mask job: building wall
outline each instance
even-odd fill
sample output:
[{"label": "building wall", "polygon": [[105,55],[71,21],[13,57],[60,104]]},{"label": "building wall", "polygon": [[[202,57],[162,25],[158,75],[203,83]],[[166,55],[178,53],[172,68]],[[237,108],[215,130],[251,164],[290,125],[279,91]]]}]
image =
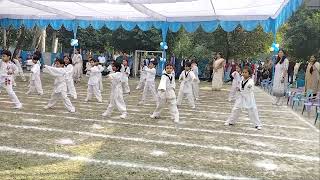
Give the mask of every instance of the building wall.
[{"label": "building wall", "polygon": [[305,0],[305,2],[308,8],[313,9],[320,9],[320,0]]}]

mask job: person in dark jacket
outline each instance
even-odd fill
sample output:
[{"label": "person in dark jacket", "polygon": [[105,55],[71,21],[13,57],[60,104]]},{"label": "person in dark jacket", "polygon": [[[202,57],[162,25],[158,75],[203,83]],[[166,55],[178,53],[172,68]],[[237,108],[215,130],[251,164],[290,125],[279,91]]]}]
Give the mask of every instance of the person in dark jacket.
[{"label": "person in dark jacket", "polygon": [[291,85],[293,83],[294,79],[293,80],[294,72],[294,67],[296,63],[294,59],[290,59],[289,61],[288,72],[288,81]]}]

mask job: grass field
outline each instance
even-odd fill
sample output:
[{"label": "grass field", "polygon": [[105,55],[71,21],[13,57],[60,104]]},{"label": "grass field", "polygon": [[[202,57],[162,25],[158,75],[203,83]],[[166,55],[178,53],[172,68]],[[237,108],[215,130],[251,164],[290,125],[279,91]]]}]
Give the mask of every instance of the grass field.
[{"label": "grass field", "polygon": [[286,106],[276,107],[271,105],[272,98],[257,87],[255,93],[260,117],[264,125],[261,131],[255,129],[244,112],[241,116],[240,120],[235,126],[229,127],[224,126],[224,122],[230,113],[233,104],[226,101],[229,87],[227,84],[221,92],[212,92],[209,83],[201,82],[200,98],[196,110],[192,110],[185,104],[179,109],[181,121],[180,129],[176,130],[167,109],[163,111],[161,119],[154,120],[149,118],[155,107],[152,101],[144,106],[136,106],[142,93],[134,89],[137,83],[136,79],[129,80],[132,92],[127,98],[128,118],[124,120],[119,118],[119,114],[116,110],[110,119],[101,116],[107,107],[110,91],[109,82],[104,79],[103,103],[99,103],[94,100],[85,104],[87,78],[77,85],[78,99],[72,101],[76,109],[77,113],[68,113],[60,100],[54,109],[44,110],[43,108],[47,103],[52,90],[53,78],[46,76],[42,77],[45,94],[41,96],[33,95],[28,97],[24,94],[27,90],[26,83],[20,81],[15,89],[17,94],[24,106],[22,110],[14,110],[6,93],[2,91],[0,99],[0,179],[309,179],[320,179],[319,164],[319,125],[314,126],[312,121],[301,117]]}]

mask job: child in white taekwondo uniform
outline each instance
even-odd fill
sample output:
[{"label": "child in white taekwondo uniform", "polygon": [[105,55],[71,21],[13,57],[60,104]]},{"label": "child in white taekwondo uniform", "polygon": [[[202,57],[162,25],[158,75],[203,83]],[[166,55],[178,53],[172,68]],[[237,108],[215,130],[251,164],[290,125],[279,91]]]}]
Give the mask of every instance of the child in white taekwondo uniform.
[{"label": "child in white taekwondo uniform", "polygon": [[44,107],[44,109],[48,109],[53,107],[56,103],[59,98],[62,98],[65,106],[69,112],[73,113],[75,112],[75,108],[72,104],[70,100],[67,96],[66,73],[67,74],[65,67],[64,69],[65,64],[63,59],[57,59],[55,67],[45,65],[43,71],[55,77],[54,86],[52,94],[47,106]]},{"label": "child in white taekwondo uniform", "polygon": [[[173,69],[171,74],[173,77],[174,80],[175,78],[175,70]],[[162,72],[162,74],[166,73],[166,69],[165,68]],[[173,66],[173,68],[174,68],[174,67]]]},{"label": "child in white taekwondo uniform", "polygon": [[11,52],[7,50],[3,50],[2,53],[2,60],[0,60],[0,88],[4,88],[7,92],[11,100],[15,105],[14,109],[21,109],[22,107],[22,105],[12,88],[13,84],[13,76],[15,72],[17,69],[16,65],[10,61],[11,56]]},{"label": "child in white taekwondo uniform", "polygon": [[186,62],[185,66],[185,70],[180,74],[179,81],[181,82],[177,100],[177,105],[180,106],[184,97],[186,97],[188,100],[190,106],[194,109],[195,107],[194,96],[192,86],[193,82],[196,81],[196,78],[193,72],[192,70],[191,72],[191,64],[190,62]]},{"label": "child in white taekwondo uniform", "polygon": [[123,60],[122,66],[121,69],[122,79],[121,81],[124,95],[125,94],[130,94],[130,90],[128,82],[128,78],[130,74],[130,68],[129,68],[127,60]]},{"label": "child in white taekwondo uniform", "polygon": [[200,82],[199,77],[199,73],[197,64],[194,60],[191,65],[192,70],[195,75],[196,79],[196,80],[192,82],[192,87],[194,96],[196,100],[199,100],[199,84]]},{"label": "child in white taekwondo uniform", "polygon": [[159,99],[156,91],[155,82],[156,71],[155,66],[153,62],[150,62],[148,67],[144,70],[146,73],[146,80],[143,92],[141,101],[137,104],[139,105],[143,105],[146,99],[146,98],[149,94],[152,95],[152,96],[156,103],[157,106],[159,102]]},{"label": "child in white taekwondo uniform", "polygon": [[13,59],[13,61],[17,67],[16,77],[15,75],[14,78],[15,78],[14,81],[18,75],[19,76],[20,76],[22,80],[23,81],[25,82],[26,80],[25,75],[24,75],[21,63],[22,63],[22,57],[17,57]]},{"label": "child in white taekwondo uniform", "polygon": [[103,70],[104,72],[104,67],[103,66],[99,64],[98,67],[98,68],[101,73],[98,74],[99,82],[99,89],[101,93],[103,90],[102,74]]},{"label": "child in white taekwondo uniform", "polygon": [[232,86],[230,90],[229,96],[228,99],[229,102],[233,101],[237,98],[236,97],[237,90],[240,84],[242,79],[241,78],[241,74],[240,76],[241,70],[239,65],[236,65],[236,71],[235,71],[230,75],[233,77]]},{"label": "child in white taekwondo uniform", "polygon": [[68,56],[64,56],[65,67],[66,71],[66,76],[65,76],[67,88],[67,94],[71,96],[72,97],[74,98],[72,99],[77,99],[77,93],[74,85],[73,76],[73,67],[71,58]]},{"label": "child in white taekwondo uniform", "polygon": [[56,67],[56,62],[60,59],[56,58],[55,59],[51,66],[54,67]]},{"label": "child in white taekwondo uniform", "polygon": [[101,71],[102,73],[103,69],[99,68],[99,62],[93,59],[90,59],[90,63],[91,67],[89,68],[90,74],[88,82],[87,96],[85,100],[86,102],[90,100],[91,100],[93,93],[99,102],[101,103],[102,102],[102,98],[100,88],[100,81]]},{"label": "child in white taekwondo uniform", "polygon": [[147,72],[144,70],[148,68],[149,67],[145,65],[143,61],[141,63],[140,69],[141,67],[140,72],[140,79],[138,84],[136,88],[137,90],[144,89],[145,84],[146,80]]},{"label": "child in white taekwondo uniform", "polygon": [[31,69],[30,80],[29,85],[29,89],[26,94],[29,95],[34,92],[36,92],[39,96],[43,95],[43,90],[40,75],[41,71],[40,70],[40,65],[38,64],[39,58],[38,56],[34,56],[32,60],[33,64],[33,65]]},{"label": "child in white taekwondo uniform", "polygon": [[250,120],[254,123],[256,129],[260,130],[262,128],[262,124],[260,120],[259,119],[258,112],[256,104],[253,90],[254,88],[254,81],[251,77],[252,73],[250,67],[244,67],[242,73],[243,77],[238,89],[240,92],[236,99],[236,101],[233,108],[230,116],[226,122],[225,125],[234,125],[235,123],[238,119],[240,115],[241,111],[241,109],[247,109]]},{"label": "child in white taekwondo uniform", "polygon": [[91,66],[90,61],[92,58],[93,57],[88,57],[88,61],[86,63],[86,67],[85,65],[86,69],[85,72],[86,70],[86,76],[89,77],[90,75],[90,68]]},{"label": "child in white taekwondo uniform", "polygon": [[102,115],[103,116],[107,117],[111,115],[112,112],[114,107],[116,107],[121,114],[120,118],[124,119],[127,117],[127,113],[126,106],[123,96],[123,91],[121,82],[122,78],[122,75],[120,71],[121,67],[121,64],[117,62],[116,61],[113,65],[113,71],[116,73],[112,73],[107,76],[108,79],[111,80],[111,87],[110,102],[107,109]]},{"label": "child in white taekwondo uniform", "polygon": [[113,61],[108,65],[107,70],[107,71],[109,74],[114,73],[114,72],[112,68],[115,62],[115,60],[111,60]]},{"label": "child in white taekwondo uniform", "polygon": [[163,107],[167,102],[169,105],[169,109],[171,116],[175,123],[179,123],[179,112],[177,106],[175,91],[175,81],[173,73],[173,65],[169,64],[167,64],[165,68],[165,72],[161,77],[161,78],[158,89],[159,101],[159,102],[153,114],[149,117],[154,118],[158,118],[160,117],[160,113],[163,108]]}]

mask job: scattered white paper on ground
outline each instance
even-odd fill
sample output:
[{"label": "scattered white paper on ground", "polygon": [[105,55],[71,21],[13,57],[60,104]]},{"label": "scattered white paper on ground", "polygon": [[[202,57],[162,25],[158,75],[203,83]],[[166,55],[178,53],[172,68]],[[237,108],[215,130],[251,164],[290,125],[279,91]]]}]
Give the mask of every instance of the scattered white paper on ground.
[{"label": "scattered white paper on ground", "polygon": [[23,119],[23,121],[28,122],[40,122],[40,120],[38,119]]},{"label": "scattered white paper on ground", "polygon": [[98,124],[93,124],[92,127],[94,129],[102,129],[105,128],[100,125]]},{"label": "scattered white paper on ground", "polygon": [[62,139],[56,140],[56,143],[63,145],[71,145],[75,144],[74,141],[68,138],[64,139]]},{"label": "scattered white paper on ground", "polygon": [[259,161],[255,162],[255,166],[260,167],[258,168],[262,168],[269,171],[273,171],[278,169],[278,165],[274,164],[271,160],[262,160],[264,161]]},{"label": "scattered white paper on ground", "polygon": [[157,150],[153,150],[150,154],[153,156],[165,156],[167,153],[163,151]]}]

